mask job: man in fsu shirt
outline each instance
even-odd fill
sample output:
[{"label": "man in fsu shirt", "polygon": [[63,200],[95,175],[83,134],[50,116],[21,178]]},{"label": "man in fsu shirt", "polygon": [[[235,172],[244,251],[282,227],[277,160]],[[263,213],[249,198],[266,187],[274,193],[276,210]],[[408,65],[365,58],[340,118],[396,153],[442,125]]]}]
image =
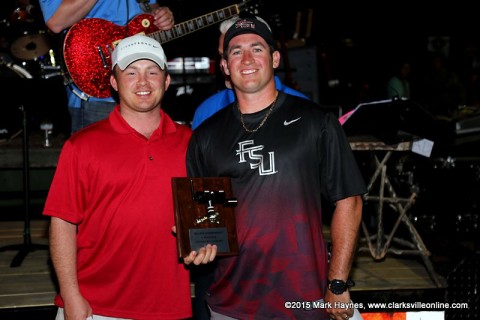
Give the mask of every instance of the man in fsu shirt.
[{"label": "man in fsu shirt", "polygon": [[[330,319],[344,319],[354,316],[353,308],[339,308],[334,302],[350,303],[349,274],[355,250],[362,209],[362,195],[367,191],[364,182],[344,133],[336,117],[311,101],[280,92],[275,88],[274,70],[280,63],[280,53],[276,50],[272,34],[265,24],[253,17],[237,21],[225,34],[222,65],[233,85],[238,100],[216,113],[194,131],[187,154],[187,169],[190,176],[226,176],[232,179],[233,193],[238,200],[235,215],[240,251],[237,257],[218,257],[213,283],[209,288],[206,299],[214,319]],[[331,224],[332,256],[329,264],[322,228],[321,195],[336,205]],[[308,308],[308,303],[322,299],[330,308]],[[305,308],[287,308],[289,302],[305,302]]]}]

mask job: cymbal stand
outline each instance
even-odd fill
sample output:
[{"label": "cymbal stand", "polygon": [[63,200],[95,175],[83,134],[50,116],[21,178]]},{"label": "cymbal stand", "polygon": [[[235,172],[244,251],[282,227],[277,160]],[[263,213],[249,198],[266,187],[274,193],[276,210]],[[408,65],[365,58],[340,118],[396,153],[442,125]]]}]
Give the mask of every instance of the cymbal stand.
[{"label": "cymbal stand", "polygon": [[25,107],[21,104],[20,109],[22,111],[23,127],[23,170],[24,206],[24,229],[23,233],[24,243],[11,245],[0,248],[0,252],[11,250],[17,250],[19,251],[12,261],[9,267],[19,267],[28,254],[38,249],[48,249],[48,245],[32,243],[30,227],[30,187],[29,164],[29,145],[28,132],[27,115]]}]

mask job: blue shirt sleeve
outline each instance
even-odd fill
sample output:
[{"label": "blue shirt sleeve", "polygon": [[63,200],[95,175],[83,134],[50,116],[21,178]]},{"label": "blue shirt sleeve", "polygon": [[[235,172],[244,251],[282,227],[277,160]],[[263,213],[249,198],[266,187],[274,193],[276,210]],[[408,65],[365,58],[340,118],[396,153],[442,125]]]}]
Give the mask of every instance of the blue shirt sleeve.
[{"label": "blue shirt sleeve", "polygon": [[287,86],[283,84],[278,76],[275,76],[275,80],[276,88],[280,91],[284,92],[284,93],[296,96],[310,100],[312,100],[310,98],[301,92]]},{"label": "blue shirt sleeve", "polygon": [[235,97],[234,93],[232,89],[224,89],[206,99],[199,105],[195,111],[193,118],[191,128],[195,129],[205,120],[214,114],[228,105],[235,101]]}]

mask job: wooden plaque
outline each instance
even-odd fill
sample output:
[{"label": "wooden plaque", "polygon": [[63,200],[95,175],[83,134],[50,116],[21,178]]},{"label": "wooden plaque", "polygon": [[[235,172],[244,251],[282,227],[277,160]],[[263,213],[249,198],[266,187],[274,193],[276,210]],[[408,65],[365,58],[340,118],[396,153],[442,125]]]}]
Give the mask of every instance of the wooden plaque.
[{"label": "wooden plaque", "polygon": [[177,247],[180,258],[184,258],[193,250],[197,250],[208,244],[214,244],[218,246],[217,256],[227,256],[238,255],[238,245],[234,209],[238,201],[233,197],[230,178],[226,177],[204,177],[202,178],[172,178],[172,185],[175,215]]}]

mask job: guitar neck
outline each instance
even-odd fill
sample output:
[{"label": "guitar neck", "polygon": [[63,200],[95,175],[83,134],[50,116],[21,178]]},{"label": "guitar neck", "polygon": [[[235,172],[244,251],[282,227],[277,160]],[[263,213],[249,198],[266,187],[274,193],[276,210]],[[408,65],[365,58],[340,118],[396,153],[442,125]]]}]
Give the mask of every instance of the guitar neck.
[{"label": "guitar neck", "polygon": [[162,44],[175,39],[182,37],[211,25],[230,18],[240,13],[240,5],[235,4],[195,18],[175,25],[169,30],[162,30],[147,34],[147,36],[153,38]]}]

